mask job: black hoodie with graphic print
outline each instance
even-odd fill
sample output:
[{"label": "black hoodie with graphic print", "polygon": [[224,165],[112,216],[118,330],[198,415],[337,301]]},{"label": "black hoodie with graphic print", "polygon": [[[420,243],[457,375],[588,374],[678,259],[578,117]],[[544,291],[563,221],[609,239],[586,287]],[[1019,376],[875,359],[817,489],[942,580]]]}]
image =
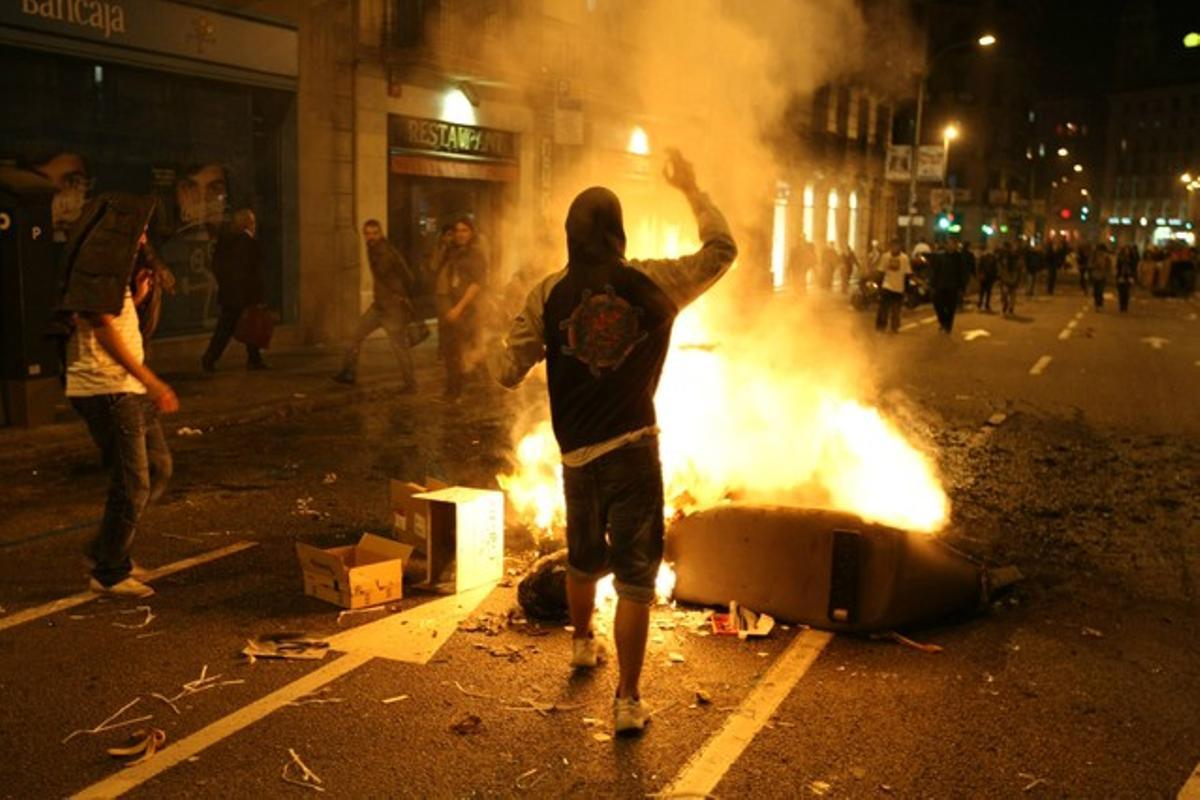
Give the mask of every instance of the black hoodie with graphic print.
[{"label": "black hoodie with graphic print", "polygon": [[514,321],[503,350],[493,367],[501,384],[514,388],[537,362],[546,357],[552,424],[563,456],[583,448],[598,445],[656,427],[654,398],[669,346],[673,320],[684,307],[715,283],[727,270],[736,256],[736,247],[724,218],[704,194],[693,190],[687,196],[698,223],[702,247],[696,253],[677,259],[624,261],[625,239],[620,202],[610,190],[595,186],[581,193],[571,205],[566,222],[569,261],[565,269],[545,279],[530,293],[524,310]]}]

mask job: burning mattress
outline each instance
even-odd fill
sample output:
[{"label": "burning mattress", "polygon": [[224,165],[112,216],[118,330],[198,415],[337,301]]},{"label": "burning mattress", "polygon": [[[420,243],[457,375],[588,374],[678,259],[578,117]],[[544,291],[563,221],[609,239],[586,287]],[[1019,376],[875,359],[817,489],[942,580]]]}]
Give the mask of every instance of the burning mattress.
[{"label": "burning mattress", "polygon": [[837,631],[877,631],[917,625],[985,607],[995,589],[1019,577],[1015,570],[993,572],[932,536],[867,522],[850,513],[817,509],[731,504],[698,512],[675,522],[667,533],[666,556],[676,571],[675,599],[702,605],[722,605],[734,601],[784,621]]}]

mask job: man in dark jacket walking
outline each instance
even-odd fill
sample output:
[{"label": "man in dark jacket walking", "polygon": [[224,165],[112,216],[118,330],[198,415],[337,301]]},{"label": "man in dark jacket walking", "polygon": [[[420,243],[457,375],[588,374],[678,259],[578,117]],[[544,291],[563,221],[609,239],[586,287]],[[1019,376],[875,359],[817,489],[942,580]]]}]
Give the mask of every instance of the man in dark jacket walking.
[{"label": "man in dark jacket walking", "polygon": [[363,314],[345,353],[342,370],[334,376],[334,380],[346,384],[355,384],[358,360],[362,342],[381,326],[389,337],[404,379],[403,393],[414,393],[417,389],[413,363],[408,340],[408,324],[412,317],[411,294],[415,279],[404,258],[384,236],[381,223],[373,218],[364,223],[363,232],[374,285],[374,299],[371,305]]},{"label": "man in dark jacket walking", "polygon": [[964,270],[957,240],[949,240],[941,252],[931,254],[930,284],[934,309],[942,332],[949,335],[952,331],[954,318],[959,302]]},{"label": "man in dark jacket walking", "polygon": [[[264,256],[261,244],[256,237],[256,217],[251,209],[242,209],[234,213],[229,231],[218,239],[212,258],[212,271],[218,283],[218,302],[220,306],[220,315],[201,364],[205,371],[213,372],[246,309],[265,302],[264,267]],[[247,369],[259,370],[268,368],[257,345],[246,343]]]},{"label": "man in dark jacket walking", "polygon": [[571,664],[581,668],[593,667],[603,659],[604,645],[591,633],[596,581],[607,572],[614,572],[618,602],[614,626],[620,675],[614,706],[614,728],[618,735],[642,730],[649,716],[638,694],[655,583],[663,552],[664,502],[654,397],[668,351],[673,322],[681,310],[715,283],[727,270],[738,253],[725,219],[696,185],[692,165],[672,150],[665,175],[670,184],[685,194],[697,219],[702,247],[696,253],[675,260],[625,261],[625,232],[619,200],[610,190],[595,186],[578,195],[567,212],[566,229],[569,258],[567,268],[543,280],[530,294],[493,366],[500,383],[515,388],[533,366],[545,358],[552,422],[562,456],[568,544],[567,602],[575,629]]}]

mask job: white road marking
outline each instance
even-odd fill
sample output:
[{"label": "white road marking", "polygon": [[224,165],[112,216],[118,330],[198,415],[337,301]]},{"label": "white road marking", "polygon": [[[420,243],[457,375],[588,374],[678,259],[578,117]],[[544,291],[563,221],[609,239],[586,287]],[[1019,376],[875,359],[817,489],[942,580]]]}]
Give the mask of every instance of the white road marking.
[{"label": "white road marking", "polygon": [[937,321],[937,317],[938,316],[934,315],[923,318],[918,322],[921,324],[929,324]]},{"label": "white road marking", "polygon": [[984,329],[973,329],[963,333],[963,337],[965,341],[972,341],[978,338],[990,337],[990,332]]},{"label": "white road marking", "polygon": [[1200,765],[1198,765],[1189,778],[1181,788],[1177,796],[1177,800],[1200,800]]},{"label": "white road marking", "polygon": [[1072,331],[1070,326],[1066,328],[1058,334],[1058,340],[1065,340],[1069,338]]},{"label": "white road marking", "polygon": [[737,760],[832,639],[833,633],[806,629],[797,636],[737,709],[731,713],[722,727],[687,763],[673,781],[658,794],[665,797],[705,797],[710,795],[728,770]]},{"label": "white road marking", "polygon": [[[103,595],[88,591],[17,612],[0,618],[0,631],[96,600]],[[242,541],[234,543],[222,548],[204,553],[162,566],[149,572],[143,580],[148,582],[243,551],[256,546],[257,542]]]},{"label": "white road marking", "polygon": [[1145,337],[1141,339],[1142,342],[1149,345],[1152,349],[1160,350],[1171,341],[1165,338],[1151,336],[1153,337]]},{"label": "white road marking", "polygon": [[902,332],[916,328],[918,326],[918,322],[910,322],[904,324],[900,326],[898,330]]},{"label": "white road marking", "polygon": [[1067,323],[1067,329],[1074,329],[1078,323],[1078,319],[1074,319]]},{"label": "white road marking", "polygon": [[344,655],[271,693],[235,711],[160,751],[153,759],[124,769],[78,792],[75,798],[114,798],[132,790],[217,743],[261,720],[300,697],[311,693],[378,657],[424,664],[445,644],[461,622],[488,596],[494,587],[490,585],[438,599],[333,636],[328,639],[331,649],[342,651]]},{"label": "white road marking", "polygon": [[1031,375],[1041,375],[1052,360],[1052,357],[1048,355],[1043,355],[1031,368],[1028,373]]}]

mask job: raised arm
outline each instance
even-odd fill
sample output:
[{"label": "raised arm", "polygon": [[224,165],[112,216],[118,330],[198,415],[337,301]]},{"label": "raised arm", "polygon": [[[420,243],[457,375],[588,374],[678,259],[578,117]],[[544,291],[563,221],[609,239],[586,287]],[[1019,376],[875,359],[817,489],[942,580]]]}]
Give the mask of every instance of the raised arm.
[{"label": "raised arm", "polygon": [[629,266],[642,272],[654,281],[680,310],[692,302],[723,276],[737,256],[737,248],[725,218],[708,197],[697,186],[692,165],[677,151],[671,150],[664,174],[669,184],[680,190],[686,197],[695,217],[702,246],[696,253],[676,259],[656,259],[630,262]]}]

